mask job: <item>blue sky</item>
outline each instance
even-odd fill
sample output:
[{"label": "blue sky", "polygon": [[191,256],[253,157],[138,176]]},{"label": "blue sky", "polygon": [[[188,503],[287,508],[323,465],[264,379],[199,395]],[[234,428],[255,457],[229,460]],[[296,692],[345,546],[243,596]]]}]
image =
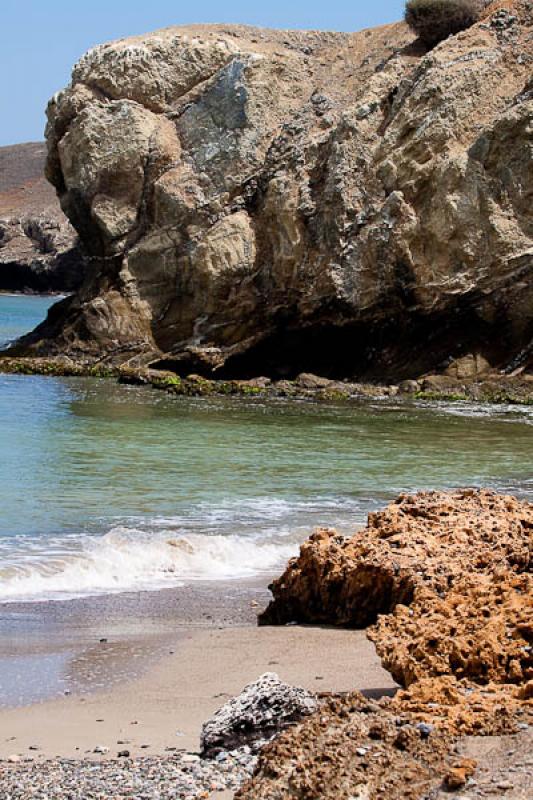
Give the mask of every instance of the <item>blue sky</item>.
[{"label": "blue sky", "polygon": [[318,3],[314,0],[268,0],[259,3],[241,0],[192,0],[92,0],[80,3],[76,0],[1,0],[0,21],[0,145],[43,139],[45,121],[44,112],[48,98],[68,82],[72,65],[84,51],[98,43],[171,25],[198,22],[236,22],[282,28],[309,28],[351,31],[401,19],[405,0],[322,0]]}]

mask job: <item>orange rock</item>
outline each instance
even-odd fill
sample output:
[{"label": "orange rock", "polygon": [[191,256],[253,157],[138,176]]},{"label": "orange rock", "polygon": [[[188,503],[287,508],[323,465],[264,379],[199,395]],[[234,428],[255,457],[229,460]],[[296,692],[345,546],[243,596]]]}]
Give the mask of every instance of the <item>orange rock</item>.
[{"label": "orange rock", "polygon": [[463,758],[461,760],[454,762],[445,776],[444,782],[447,788],[453,790],[458,789],[464,786],[470,776],[474,773],[477,764],[476,760]]},{"label": "orange rock", "polygon": [[274,599],[259,620],[261,624],[282,624],[292,621],[364,628],[375,622],[379,614],[388,614],[397,604],[410,605],[416,590],[425,587],[437,594],[445,594],[461,578],[475,574],[490,575],[502,569],[503,574],[525,572],[530,567],[533,538],[533,505],[487,490],[464,489],[453,492],[423,492],[416,495],[403,495],[383,511],[370,514],[367,528],[347,540],[330,530],[320,530],[302,545],[299,557],[291,561],[282,577],[271,585]]},{"label": "orange rock", "polygon": [[527,727],[533,718],[533,580],[530,570],[533,505],[486,490],[469,489],[453,492],[432,492],[402,496],[382,512],[370,514],[367,528],[347,541],[330,530],[321,530],[302,546],[300,557],[291,561],[283,577],[272,585],[274,600],[261,621],[302,621],[357,626],[375,623],[369,632],[384,665],[404,688],[393,697],[370,703],[356,693],[343,698],[328,697],[323,709],[303,724],[287,732],[262,751],[256,773],[237,795],[240,800],[334,800],[363,799],[413,800],[432,795],[443,785],[450,791],[462,788],[474,771],[476,762],[450,755],[458,736],[505,735]]},{"label": "orange rock", "polygon": [[528,623],[533,617],[533,580],[532,575],[510,572],[506,578],[504,574],[464,577],[443,597],[426,588],[417,590],[409,610],[399,605],[391,615],[383,616],[368,633],[382,659],[383,665],[401,685],[407,686],[421,678],[453,674],[459,679],[468,679],[480,684],[494,683],[519,684],[533,672],[533,654],[528,636]]}]

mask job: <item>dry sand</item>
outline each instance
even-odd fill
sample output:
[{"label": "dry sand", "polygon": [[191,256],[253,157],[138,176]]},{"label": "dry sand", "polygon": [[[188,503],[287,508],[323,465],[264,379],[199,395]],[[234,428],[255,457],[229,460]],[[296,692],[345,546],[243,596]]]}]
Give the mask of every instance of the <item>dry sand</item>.
[{"label": "dry sand", "polygon": [[389,675],[381,667],[372,644],[367,641],[364,632],[289,626],[278,628],[236,627],[204,630],[184,628],[172,647],[174,651],[153,665],[144,675],[105,692],[71,696],[18,708],[0,710],[0,759],[12,755],[31,756],[37,759],[51,757],[101,757],[92,755],[97,744],[109,748],[108,757],[115,757],[120,750],[128,749],[132,755],[164,754],[170,748],[197,750],[202,722],[227,700],[264,672],[276,671],[283,680],[316,691],[333,691],[364,690],[373,696],[393,691],[394,685]]}]

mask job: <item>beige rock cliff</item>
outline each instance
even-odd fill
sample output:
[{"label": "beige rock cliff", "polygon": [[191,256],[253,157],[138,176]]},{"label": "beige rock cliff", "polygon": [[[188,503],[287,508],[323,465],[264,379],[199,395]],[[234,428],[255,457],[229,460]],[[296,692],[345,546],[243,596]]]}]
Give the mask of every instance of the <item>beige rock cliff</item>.
[{"label": "beige rock cliff", "polygon": [[305,370],[335,376],[406,378],[445,368],[453,360],[469,354],[492,367],[512,369],[530,367],[533,299],[533,162],[532,3],[518,2],[426,53],[402,22],[353,34],[265,30],[227,25],[172,28],[94,48],[75,66],[71,84],[51,101],[48,112],[48,175],[92,259],[92,271],[82,290],[25,344],[26,352],[48,355],[66,350],[76,358],[163,363],[179,371],[250,376],[255,374],[294,375]]}]

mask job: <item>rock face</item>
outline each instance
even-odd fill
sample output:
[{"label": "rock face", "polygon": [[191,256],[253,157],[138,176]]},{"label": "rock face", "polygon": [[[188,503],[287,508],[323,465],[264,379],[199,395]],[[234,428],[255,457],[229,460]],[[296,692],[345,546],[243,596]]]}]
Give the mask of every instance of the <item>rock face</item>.
[{"label": "rock face", "polygon": [[438,596],[446,593],[467,576],[488,576],[498,569],[504,574],[525,572],[531,569],[533,537],[533,505],[487,490],[466,489],[455,492],[430,492],[401,496],[383,511],[369,514],[368,527],[347,540],[332,530],[320,530],[302,545],[299,557],[291,561],[285,573],[270,587],[275,598],[259,620],[264,624],[281,624],[292,621],[364,628],[376,621],[379,614],[387,614],[399,604],[410,606],[417,590],[424,589]]},{"label": "rock face", "polygon": [[369,632],[384,666],[401,685],[407,686],[425,678],[454,674],[459,680],[468,679],[480,684],[496,683],[524,685],[533,680],[533,581],[531,575],[510,575],[501,569],[494,574],[463,579],[443,597],[435,596],[434,591],[420,590],[409,608],[402,605],[397,606],[393,614],[380,617],[378,624]]},{"label": "rock face", "polygon": [[86,267],[86,261],[76,233],[62,212],[52,187],[46,181],[44,175],[46,148],[44,143],[27,144],[0,148],[0,291],[71,292],[81,287]]},{"label": "rock face", "polygon": [[[450,493],[423,493],[414,497],[403,497],[380,513],[370,515],[368,528],[347,542],[328,531],[311,539],[273,588],[275,599],[262,621],[296,620],[362,626],[375,622],[368,632],[385,667],[403,687],[394,697],[371,702],[357,694],[330,700],[319,712],[262,749],[255,775],[237,796],[240,800],[314,800],[318,797],[328,800],[386,800],[442,798],[467,785],[468,798],[489,798],[496,787],[517,800],[528,797],[526,764],[509,757],[531,747],[533,714],[533,597],[531,575],[533,505],[491,492],[469,490]],[[507,776],[484,781],[490,788],[477,793],[477,783],[466,784],[476,769],[476,761],[457,754],[469,752],[467,737],[496,736],[518,732],[518,740],[509,740],[509,750],[492,769],[492,775]]]},{"label": "rock face", "polygon": [[73,358],[156,363],[179,371],[237,377],[288,376],[309,371],[333,377],[410,378],[446,367],[451,360],[467,355],[492,368],[529,369],[533,300],[532,145],[533,89],[530,64],[533,57],[531,3],[517,1],[512,13],[503,10],[427,53],[402,23],[353,34],[271,31],[235,26],[172,28],[94,48],[74,68],[71,85],[53,99],[49,107],[47,174],[91,258],[91,276],[77,296],[24,345],[27,353],[47,355],[66,350]]},{"label": "rock face", "polygon": [[284,684],[275,673],[266,673],[255,682],[247,686],[240,695],[227,703],[208,721],[203,726],[201,736],[201,748],[204,755],[212,756],[221,751],[232,750],[254,742],[267,740],[291,724],[316,711],[318,703],[315,697],[306,690]]}]

